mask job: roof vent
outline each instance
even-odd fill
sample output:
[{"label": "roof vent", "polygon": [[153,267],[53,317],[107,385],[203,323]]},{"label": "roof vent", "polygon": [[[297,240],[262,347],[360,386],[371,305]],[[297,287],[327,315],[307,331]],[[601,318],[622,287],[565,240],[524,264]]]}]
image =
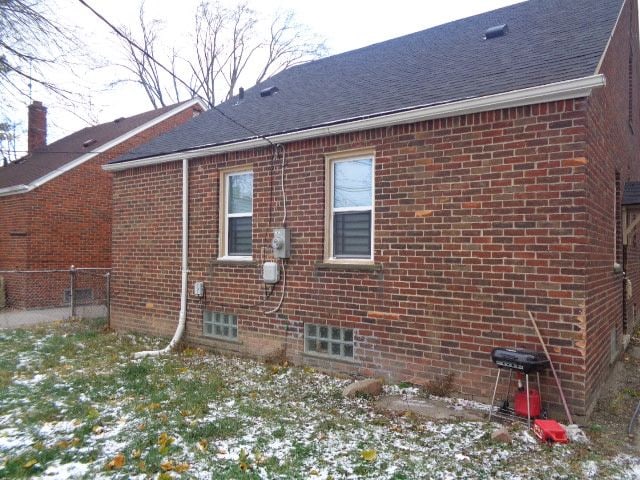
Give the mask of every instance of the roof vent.
[{"label": "roof vent", "polygon": [[279,89],[275,86],[271,86],[260,91],[260,96],[262,97],[266,97],[271,96],[279,91]]},{"label": "roof vent", "polygon": [[507,24],[504,24],[496,26],[490,28],[485,31],[484,38],[486,40],[501,37],[507,34],[509,30]]},{"label": "roof vent", "polygon": [[96,139],[88,139],[83,143],[83,147],[86,148],[96,143]]},{"label": "roof vent", "polygon": [[114,123],[118,123],[125,119],[125,117],[120,117],[116,119],[115,118]]}]

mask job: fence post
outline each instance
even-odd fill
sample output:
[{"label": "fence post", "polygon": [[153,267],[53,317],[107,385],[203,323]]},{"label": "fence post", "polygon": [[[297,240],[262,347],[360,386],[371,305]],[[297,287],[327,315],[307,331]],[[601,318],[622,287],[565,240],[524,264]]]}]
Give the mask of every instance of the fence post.
[{"label": "fence post", "polygon": [[6,307],[6,303],[5,282],[4,277],[0,276],[0,310],[1,310]]},{"label": "fence post", "polygon": [[107,319],[107,328],[110,329],[110,279],[111,273],[107,272],[105,276],[106,276],[106,299]]},{"label": "fence post", "polygon": [[75,278],[76,270],[74,264],[70,268],[70,315],[71,319],[75,318],[76,303],[75,286]]}]

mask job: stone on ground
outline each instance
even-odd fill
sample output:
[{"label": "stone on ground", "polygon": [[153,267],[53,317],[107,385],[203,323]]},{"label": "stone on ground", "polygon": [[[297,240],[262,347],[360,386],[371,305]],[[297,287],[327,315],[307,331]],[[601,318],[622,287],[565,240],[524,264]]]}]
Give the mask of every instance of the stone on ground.
[{"label": "stone on ground", "polygon": [[578,425],[571,425],[565,426],[565,428],[569,441],[575,443],[582,443],[586,444],[590,442],[588,438]]},{"label": "stone on ground", "polygon": [[382,392],[382,386],[383,384],[381,379],[365,379],[353,383],[344,388],[342,393],[345,398],[353,397],[359,394],[363,395],[376,396],[380,395]]},{"label": "stone on ground", "polygon": [[449,404],[443,401],[432,399],[406,398],[401,396],[387,396],[380,399],[376,404],[376,408],[398,414],[411,413],[423,417],[436,420],[451,420],[480,421],[484,418],[481,415],[467,409],[454,408]]},{"label": "stone on ground", "polygon": [[512,437],[507,428],[502,427],[494,431],[491,436],[492,440],[496,442],[503,443],[511,443],[512,441]]}]

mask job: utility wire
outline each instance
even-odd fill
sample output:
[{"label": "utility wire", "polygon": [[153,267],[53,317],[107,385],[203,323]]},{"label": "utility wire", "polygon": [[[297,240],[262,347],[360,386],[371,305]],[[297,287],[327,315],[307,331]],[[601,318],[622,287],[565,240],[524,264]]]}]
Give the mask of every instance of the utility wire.
[{"label": "utility wire", "polygon": [[[84,0],[77,0],[107,25],[119,36],[153,62],[190,91],[193,91],[190,85],[189,85],[172,71],[156,59],[148,52],[133,41],[102,15],[93,8]],[[281,183],[284,210],[283,219],[283,227],[285,223],[287,215],[286,210],[286,200],[284,184],[285,150],[283,145],[278,146],[272,142],[264,135],[258,133],[229,116],[223,111],[214,105],[210,107],[228,120],[239,127],[249,132],[253,135],[266,141],[274,150],[274,156],[277,158],[279,148],[282,152]],[[234,306],[235,308],[244,309],[254,308],[259,305],[266,302],[274,291],[274,285],[269,292],[265,294],[265,298],[249,305]],[[285,296],[286,282],[286,272],[284,262],[283,265],[283,291],[278,306],[266,313],[273,313],[279,310],[283,302]],[[221,306],[225,306],[225,304],[213,301],[210,302]]]},{"label": "utility wire", "polygon": [[[88,9],[103,22],[107,25],[119,36],[149,59],[190,91],[193,92],[192,87],[179,77],[175,75],[175,73],[165,66],[152,55],[141,47],[125,34],[117,27],[92,7],[84,0],[77,0]],[[269,140],[266,136],[258,133],[237,121],[228,115],[223,111],[214,105],[210,105],[210,107],[231,122],[255,136],[264,140],[269,143],[269,145],[275,148],[275,144]]]}]

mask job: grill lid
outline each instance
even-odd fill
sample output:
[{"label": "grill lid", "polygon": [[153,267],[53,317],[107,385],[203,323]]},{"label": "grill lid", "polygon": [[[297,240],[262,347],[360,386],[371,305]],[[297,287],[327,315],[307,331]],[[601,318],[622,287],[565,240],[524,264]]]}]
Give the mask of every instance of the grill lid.
[{"label": "grill lid", "polygon": [[491,359],[498,367],[521,371],[526,374],[534,372],[539,372],[549,368],[550,364],[548,360],[543,352],[504,348],[494,348],[491,354]]}]

